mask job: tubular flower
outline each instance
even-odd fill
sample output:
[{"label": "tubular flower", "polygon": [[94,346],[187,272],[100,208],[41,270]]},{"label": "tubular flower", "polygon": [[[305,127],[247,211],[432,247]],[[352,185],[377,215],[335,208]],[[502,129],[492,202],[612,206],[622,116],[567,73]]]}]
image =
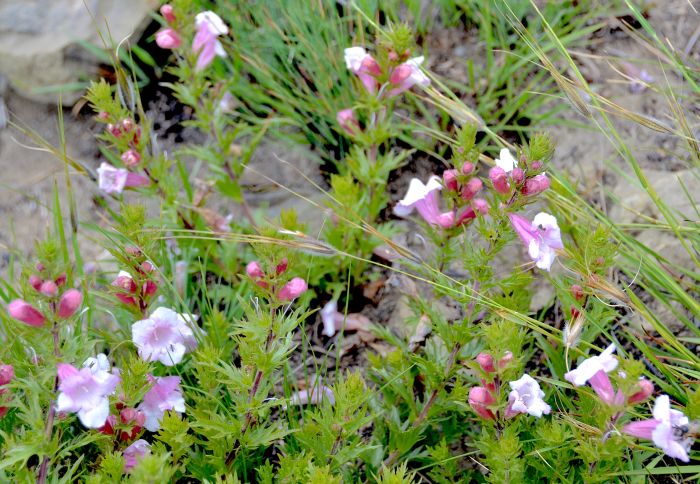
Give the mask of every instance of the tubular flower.
[{"label": "tubular flower", "polygon": [[505,413],[506,419],[519,413],[525,413],[539,418],[544,414],[549,414],[552,408],[543,400],[544,394],[537,381],[527,374],[525,374],[519,379],[509,383],[512,390],[509,395],[509,403]]},{"label": "tubular flower", "polygon": [[170,50],[179,48],[182,44],[182,40],[178,32],[173,29],[168,27],[161,30],[157,32],[155,37],[156,43],[159,47],[163,49]]},{"label": "tubular flower", "polygon": [[404,217],[408,216],[415,208],[426,222],[432,225],[438,225],[444,228],[448,228],[453,226],[455,221],[455,216],[453,212],[441,212],[438,205],[437,192],[443,188],[439,177],[432,175],[425,185],[419,179],[413,178],[404,197],[394,208],[394,212],[397,216]]},{"label": "tubular flower", "polygon": [[152,432],[159,430],[160,426],[160,421],[164,415],[165,411],[172,410],[179,413],[185,413],[185,404],[180,385],[180,377],[176,376],[162,377],[155,377],[149,376],[149,380],[154,384],[146,394],[143,401],[137,409],[145,415],[144,427]]},{"label": "tubular flower", "polygon": [[516,233],[527,248],[530,256],[538,268],[549,271],[556,256],[556,249],[563,249],[563,245],[559,228],[555,217],[543,212],[539,212],[535,217],[531,223],[523,217],[515,214],[509,214],[509,218]]},{"label": "tubular flower", "polygon": [[129,471],[133,469],[144,456],[150,454],[150,445],[147,441],[140,439],[135,441],[123,451],[123,455],[125,462],[125,471]]},{"label": "tubular flower", "polygon": [[668,395],[660,395],[656,400],[653,412],[653,418],[647,420],[632,422],[624,426],[622,431],[632,436],[653,441],[656,446],[663,450],[666,455],[680,460],[684,462],[689,462],[689,452],[694,439],[688,435],[689,420],[682,412],[670,408],[670,401]]},{"label": "tubular flower", "polygon": [[488,420],[495,420],[495,416],[491,410],[488,407],[497,403],[489,388],[478,386],[480,387],[474,387],[470,389],[468,400],[471,407],[481,418]]},{"label": "tubular flower", "polygon": [[351,47],[344,50],[344,55],[347,68],[357,75],[369,93],[374,94],[377,90],[377,82],[376,77],[382,74],[381,69],[375,59],[362,47]]},{"label": "tubular flower", "polygon": [[12,318],[16,319],[23,322],[28,325],[37,327],[41,326],[45,323],[45,319],[44,315],[27,302],[20,299],[15,299],[8,304],[8,312]]},{"label": "tubular flower", "polygon": [[133,187],[146,186],[150,184],[149,179],[141,175],[134,173],[122,168],[117,168],[105,162],[103,162],[98,169],[99,184],[99,188],[109,194],[116,193],[120,193],[126,188]]},{"label": "tubular flower", "polygon": [[60,412],[76,412],[82,424],[88,428],[99,428],[104,425],[109,414],[109,405],[108,396],[114,393],[116,386],[119,381],[119,376],[97,366],[95,367],[85,366],[79,370],[71,365],[62,363],[58,367],[59,393],[55,409]]},{"label": "tubular flower", "polygon": [[409,59],[404,63],[396,67],[390,77],[390,82],[397,87],[388,92],[390,96],[395,96],[407,90],[416,85],[424,87],[430,85],[430,80],[423,72],[420,67],[424,60],[423,56],[413,58]]},{"label": "tubular flower", "polygon": [[295,277],[290,281],[284,285],[277,295],[280,300],[285,301],[291,301],[297,298],[307,290],[308,286],[305,280],[299,277]]},{"label": "tubular flower", "polygon": [[59,302],[58,312],[58,316],[63,319],[69,318],[75,313],[82,303],[82,293],[76,289],[68,289],[62,296]]},{"label": "tubular flower", "polygon": [[[185,317],[168,308],[158,307],[148,319],[138,321],[132,325],[132,339],[138,350],[139,356],[146,361],[158,361],[167,366],[172,366],[181,362],[184,354],[196,348],[197,343],[192,330]],[[191,321],[191,316],[187,319]]]},{"label": "tubular flower", "polygon": [[192,51],[199,54],[196,65],[196,71],[201,70],[208,66],[213,60],[215,56],[226,57],[226,53],[221,43],[218,39],[219,36],[228,34],[228,27],[218,15],[211,11],[205,11],[196,15],[195,20],[195,24],[197,32],[193,41]]},{"label": "tubular flower", "polygon": [[617,367],[618,361],[613,355],[616,349],[615,345],[611,344],[599,355],[591,357],[585,360],[574,370],[567,372],[564,376],[565,379],[576,386],[580,386],[584,385],[588,382],[594,390],[605,403],[610,404],[615,403],[617,399],[613,388],[607,373],[613,370]]}]

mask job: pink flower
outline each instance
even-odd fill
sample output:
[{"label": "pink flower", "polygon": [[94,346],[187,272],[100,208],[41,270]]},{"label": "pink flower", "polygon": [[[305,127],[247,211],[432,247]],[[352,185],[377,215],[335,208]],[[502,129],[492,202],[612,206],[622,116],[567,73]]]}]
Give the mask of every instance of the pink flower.
[{"label": "pink flower", "polygon": [[495,416],[491,410],[487,407],[494,405],[496,401],[490,390],[484,387],[471,387],[469,394],[469,404],[478,415],[484,419],[489,420],[495,420]]},{"label": "pink flower", "polygon": [[160,11],[161,14],[168,23],[173,23],[176,19],[176,18],[174,14],[174,10],[172,6],[168,4],[165,4],[161,6]]},{"label": "pink flower", "polygon": [[472,178],[466,183],[462,189],[461,194],[462,199],[467,201],[472,199],[483,187],[483,183],[480,178]]},{"label": "pink flower", "polygon": [[576,386],[580,386],[584,385],[588,382],[604,403],[611,404],[617,403],[616,395],[611,382],[607,374],[617,367],[618,361],[613,355],[616,349],[615,345],[611,344],[600,355],[591,357],[583,361],[577,368],[566,373],[564,378]]},{"label": "pink flower", "polygon": [[284,286],[282,288],[277,295],[280,300],[285,301],[291,301],[295,299],[305,292],[308,288],[307,284],[305,280],[299,277],[295,277]]},{"label": "pink flower", "polygon": [[125,471],[129,471],[133,469],[143,457],[150,454],[150,444],[141,438],[133,443],[123,451],[123,456],[125,460]]},{"label": "pink flower", "polygon": [[146,361],[158,361],[167,366],[172,366],[181,362],[184,354],[196,348],[197,342],[188,322],[192,320],[191,316],[185,317],[168,308],[158,307],[148,319],[137,321],[132,326],[132,339],[138,350],[139,356]]},{"label": "pink flower", "polygon": [[69,364],[58,364],[59,393],[55,409],[60,412],[77,412],[79,419],[84,426],[90,428],[99,428],[104,425],[109,414],[109,403],[108,396],[114,393],[116,386],[119,381],[119,376],[99,367],[84,367],[79,370]]},{"label": "pink flower", "polygon": [[14,379],[15,374],[14,373],[14,369],[12,365],[4,364],[0,364],[0,386],[5,385]]},{"label": "pink flower", "polygon": [[369,331],[370,320],[362,314],[352,313],[345,315],[337,310],[337,300],[331,300],[323,307],[320,313],[324,328],[322,334],[329,337],[333,337],[337,331],[342,329],[350,331]]},{"label": "pink flower", "polygon": [[110,284],[119,290],[115,295],[122,303],[131,306],[135,306],[138,305],[134,296],[137,290],[136,284],[130,274],[125,271],[120,271],[116,279]]},{"label": "pink flower", "polygon": [[28,280],[29,284],[36,290],[39,291],[43,282],[42,280],[39,276],[35,275],[31,275]]},{"label": "pink flower", "polygon": [[416,178],[412,178],[407,192],[403,199],[394,207],[394,212],[397,216],[404,217],[408,216],[415,208],[426,222],[432,225],[438,225],[444,228],[449,228],[453,226],[455,222],[455,216],[453,212],[441,212],[438,205],[437,192],[443,188],[439,177],[432,175],[426,185]]},{"label": "pink flower", "polygon": [[64,319],[71,317],[81,305],[83,297],[81,292],[75,289],[68,289],[61,297],[58,308],[58,317]]},{"label": "pink flower", "polygon": [[377,82],[376,77],[382,74],[381,69],[375,59],[362,47],[351,47],[344,50],[345,61],[348,69],[358,76],[365,87],[370,94],[374,94],[377,90]]},{"label": "pink flower", "polygon": [[121,159],[124,164],[128,167],[132,168],[138,165],[141,161],[141,157],[138,151],[131,149],[125,152],[121,155]]},{"label": "pink flower", "polygon": [[654,387],[653,383],[648,380],[644,378],[640,378],[638,382],[639,391],[633,394],[628,397],[628,404],[633,405],[642,402],[646,400],[652,395],[654,391]]},{"label": "pink flower", "polygon": [[208,66],[213,60],[215,56],[226,57],[226,53],[221,43],[218,39],[218,36],[228,34],[228,27],[218,15],[211,11],[205,11],[196,15],[195,22],[197,32],[193,41],[192,51],[199,54],[196,66],[197,71],[201,70]]},{"label": "pink flower", "polygon": [[509,395],[509,403],[504,416],[508,418],[518,413],[525,413],[539,418],[544,414],[549,414],[552,408],[543,400],[544,394],[537,381],[527,374],[524,374],[521,378],[515,381],[508,382],[512,390]]},{"label": "pink flower", "polygon": [[409,89],[415,85],[423,86],[424,87],[430,85],[430,80],[423,72],[420,67],[424,60],[424,56],[420,56],[408,60],[394,69],[389,81],[397,87],[389,91],[389,96],[395,96]]},{"label": "pink flower", "polygon": [[122,168],[117,168],[105,162],[103,162],[98,169],[99,181],[99,188],[109,194],[114,193],[121,193],[125,188],[132,187],[146,186],[150,184],[149,179],[141,175],[130,172]]},{"label": "pink flower", "polygon": [[539,212],[530,224],[525,218],[515,214],[509,214],[509,218],[514,229],[521,240],[528,250],[530,256],[538,268],[549,271],[556,255],[556,249],[563,249],[563,245],[559,228],[555,217],[543,212]]},{"label": "pink flower", "polygon": [[357,129],[359,129],[359,124],[357,120],[353,109],[345,109],[337,112],[337,120],[340,125],[347,134],[354,135]]},{"label": "pink flower", "polygon": [[526,180],[524,185],[522,189],[522,194],[526,196],[531,196],[539,194],[548,189],[551,185],[549,178],[544,174],[540,174]]},{"label": "pink flower", "polygon": [[177,31],[173,29],[168,27],[161,30],[157,32],[155,37],[156,43],[160,48],[170,50],[179,48],[182,44],[182,39]]},{"label": "pink flower", "polygon": [[502,168],[497,166],[490,169],[489,173],[489,177],[495,190],[501,194],[509,194],[511,189],[508,181],[508,177],[506,171]]},{"label": "pink flower", "polygon": [[25,301],[20,299],[15,299],[8,304],[8,311],[11,317],[32,326],[38,327],[43,325],[45,322],[45,318],[41,312],[40,312],[31,305]]},{"label": "pink flower", "polygon": [[455,191],[458,189],[457,170],[453,169],[448,169],[443,172],[443,183],[444,187],[451,191]]},{"label": "pink flower", "polygon": [[180,385],[180,377],[176,376],[162,377],[155,377],[149,376],[149,381],[154,384],[144,397],[143,402],[138,406],[138,410],[142,412],[145,416],[145,420],[143,426],[151,432],[156,432],[160,427],[160,421],[164,415],[165,411],[172,410],[179,413],[185,413],[185,404]]},{"label": "pink flower", "polygon": [[498,369],[504,368],[508,364],[512,361],[513,357],[513,353],[509,351],[506,351],[503,357],[495,364],[493,357],[491,354],[484,352],[479,353],[475,359],[485,373],[494,373]]},{"label": "pink flower", "polygon": [[670,408],[670,401],[668,395],[660,395],[656,400],[653,412],[653,418],[648,420],[633,422],[624,426],[622,431],[630,435],[640,438],[653,441],[656,446],[663,450],[666,455],[680,460],[684,462],[689,462],[689,452],[694,439],[688,433],[689,420],[682,412]]},{"label": "pink flower", "polygon": [[52,280],[47,280],[42,283],[39,289],[39,292],[48,297],[55,297],[58,293],[58,286]]},{"label": "pink flower", "polygon": [[266,288],[269,286],[267,282],[264,281],[266,275],[257,261],[252,261],[247,264],[246,269],[247,274],[259,287]]},{"label": "pink flower", "polygon": [[132,408],[125,408],[120,411],[120,419],[123,425],[130,426],[130,431],[121,431],[120,438],[122,440],[131,440],[141,431],[145,423],[146,416],[142,411]]}]

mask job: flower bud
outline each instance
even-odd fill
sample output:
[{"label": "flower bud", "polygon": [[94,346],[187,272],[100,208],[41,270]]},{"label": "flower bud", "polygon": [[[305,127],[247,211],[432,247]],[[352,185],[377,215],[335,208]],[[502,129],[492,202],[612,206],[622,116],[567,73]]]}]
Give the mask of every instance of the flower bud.
[{"label": "flower bud", "polygon": [[58,317],[64,319],[71,317],[81,305],[83,297],[80,291],[74,289],[70,289],[63,294],[59,303],[58,312]]},{"label": "flower bud", "polygon": [[103,120],[108,120],[110,116],[108,115],[110,114],[104,111],[100,111],[98,115],[97,116],[98,119]]},{"label": "flower bud", "polygon": [[276,269],[276,275],[280,275],[286,271],[288,267],[288,258],[284,258],[277,264]]},{"label": "flower bud", "polygon": [[160,11],[161,14],[166,21],[166,22],[170,23],[175,22],[176,18],[174,14],[174,10],[172,6],[168,4],[165,4],[161,6]]},{"label": "flower bud", "polygon": [[654,391],[654,387],[653,383],[648,380],[642,377],[638,382],[639,391],[635,393],[628,397],[628,404],[632,405],[635,404],[640,403],[648,399],[652,395]]},{"label": "flower bud", "polygon": [[178,32],[171,28],[166,28],[157,32],[155,37],[156,43],[160,48],[170,50],[179,48],[182,44],[182,40]]},{"label": "flower bud", "polygon": [[55,281],[56,285],[60,287],[64,285],[66,283],[67,277],[66,273],[65,272],[61,274],[55,279]]},{"label": "flower bud", "polygon": [[11,302],[8,306],[8,311],[11,317],[32,326],[38,327],[43,325],[45,321],[45,317],[36,309],[24,300],[16,299]]},{"label": "flower bud", "polygon": [[39,291],[43,281],[42,280],[39,276],[35,275],[31,275],[28,280],[29,284],[37,291]]},{"label": "flower bud", "polygon": [[477,355],[476,360],[479,365],[483,371],[487,373],[491,373],[495,372],[495,370],[493,358],[490,354],[485,352],[482,352]]},{"label": "flower bud", "polygon": [[138,247],[132,246],[127,246],[125,249],[126,253],[130,256],[135,257],[140,257],[143,255],[141,251]]},{"label": "flower bud", "polygon": [[395,62],[399,60],[399,56],[395,51],[391,50],[388,54],[388,59],[393,62]]},{"label": "flower bud", "polygon": [[114,136],[118,138],[122,135],[122,132],[119,126],[110,123],[110,124],[107,125],[107,131]]},{"label": "flower bud", "polygon": [[14,378],[15,374],[14,373],[14,369],[12,365],[4,364],[0,364],[0,386],[5,385],[10,382]]},{"label": "flower bud", "polygon": [[283,301],[291,301],[295,299],[305,292],[308,288],[307,284],[305,280],[299,277],[295,277],[290,281],[280,290],[278,294],[278,298]]},{"label": "flower bud", "polygon": [[405,64],[401,64],[394,69],[389,79],[391,83],[395,85],[399,85],[403,83],[407,78],[411,76],[413,70],[410,65]]},{"label": "flower bud", "polygon": [[123,290],[128,293],[133,293],[136,291],[137,287],[133,279],[129,274],[122,270],[118,275],[116,279],[111,283],[112,286]]},{"label": "flower bud", "polygon": [[368,55],[363,60],[360,67],[360,72],[366,73],[376,77],[382,75],[382,70],[377,62],[372,56]]},{"label": "flower bud", "polygon": [[501,369],[508,365],[513,359],[514,355],[511,351],[506,351],[501,359],[499,359],[498,364],[498,368]]},{"label": "flower bud", "polygon": [[246,265],[246,272],[249,277],[254,280],[265,278],[265,274],[257,261],[252,261]]},{"label": "flower bud", "polygon": [[130,118],[124,118],[121,123],[121,127],[124,132],[129,132],[134,129],[136,125],[134,121]]},{"label": "flower bud", "polygon": [[117,421],[115,415],[109,415],[106,420],[104,425],[96,430],[101,433],[107,435],[114,435],[114,426],[116,426]]},{"label": "flower bud", "polygon": [[495,417],[491,410],[487,408],[487,407],[496,403],[495,399],[488,389],[481,387],[474,387],[470,389],[468,400],[471,407],[481,418],[488,420],[495,420]]},{"label": "flower bud", "polygon": [[140,269],[142,272],[147,274],[152,272],[155,268],[155,266],[149,261],[145,261],[141,264]]},{"label": "flower bud", "polygon": [[58,293],[58,286],[52,280],[47,280],[42,283],[40,287],[39,292],[45,296],[50,297],[55,297]]},{"label": "flower bud", "polygon": [[143,288],[143,294],[146,296],[151,296],[156,293],[158,288],[157,284],[153,281],[149,280],[144,283]]},{"label": "flower bud", "polygon": [[542,162],[535,160],[537,161],[533,161],[530,165],[530,169],[533,171],[537,171],[541,170],[543,166]]},{"label": "flower bud", "polygon": [[359,130],[359,124],[355,116],[353,109],[343,109],[337,113],[336,119],[340,125],[348,134],[353,135]]},{"label": "flower bud", "polygon": [[139,153],[135,150],[128,150],[121,155],[121,160],[127,167],[132,168],[138,165],[141,161],[141,157]]},{"label": "flower bud", "polygon": [[525,175],[523,170],[522,169],[518,167],[514,167],[512,171],[511,172],[511,178],[516,185],[521,185],[525,179]]},{"label": "flower bud", "polygon": [[525,181],[522,191],[522,195],[530,196],[538,194],[546,190],[550,187],[550,182],[548,178],[545,174],[541,174],[536,176]]},{"label": "flower bud", "polygon": [[583,287],[577,284],[575,284],[571,286],[570,290],[572,295],[575,299],[576,301],[580,302],[583,300],[584,296],[584,292]]},{"label": "flower bud", "polygon": [[487,214],[489,210],[489,206],[487,201],[483,199],[477,198],[472,201],[472,205],[474,208],[474,210],[479,212],[483,215]]},{"label": "flower bud", "polygon": [[497,192],[502,194],[506,194],[510,193],[510,187],[507,180],[507,176],[506,171],[499,167],[493,167],[489,172],[489,177],[492,183],[494,188]]},{"label": "flower bud", "polygon": [[462,174],[467,175],[471,174],[474,170],[474,165],[470,162],[465,162],[462,166]]},{"label": "flower bud", "polygon": [[123,431],[121,432],[120,439],[125,441],[133,439],[141,430],[145,422],[145,414],[141,411],[131,408],[123,408],[120,413],[121,423],[133,426],[129,432]]},{"label": "flower bud", "polygon": [[483,188],[483,183],[480,178],[471,178],[463,188],[461,194],[462,199],[466,200],[470,200]]},{"label": "flower bud", "polygon": [[448,190],[455,191],[458,189],[457,172],[455,169],[449,169],[444,171],[443,176],[443,184]]}]

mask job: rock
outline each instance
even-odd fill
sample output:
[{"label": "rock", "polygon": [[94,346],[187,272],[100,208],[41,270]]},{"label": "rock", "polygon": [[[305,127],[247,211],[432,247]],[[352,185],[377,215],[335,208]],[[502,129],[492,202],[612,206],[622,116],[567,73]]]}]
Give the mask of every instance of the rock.
[{"label": "rock", "polygon": [[[44,93],[42,88],[75,82],[89,74],[95,74],[96,60],[84,49],[78,45],[78,41],[86,41],[98,46],[103,46],[97,29],[108,39],[107,27],[115,45],[140,29],[149,12],[157,6],[158,2],[154,0],[3,0],[0,4],[0,75],[6,75],[13,88],[26,97],[44,102],[57,102],[58,92]],[[61,93],[62,102],[67,105],[72,104],[82,96],[82,91],[68,90]]]}]

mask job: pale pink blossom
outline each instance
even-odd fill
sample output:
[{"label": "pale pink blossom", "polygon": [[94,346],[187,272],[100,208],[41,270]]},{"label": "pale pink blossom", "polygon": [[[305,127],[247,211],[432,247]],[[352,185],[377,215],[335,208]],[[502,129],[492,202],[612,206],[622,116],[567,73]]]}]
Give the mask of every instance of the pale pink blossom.
[{"label": "pale pink blossom", "polygon": [[290,405],[296,405],[319,404],[325,400],[329,401],[331,405],[335,405],[335,399],[333,390],[329,387],[323,385],[320,378],[315,380],[311,389],[304,389],[292,394],[289,401]]},{"label": "pale pink blossom", "polygon": [[444,212],[440,211],[438,203],[438,192],[443,188],[439,177],[433,175],[429,179],[427,184],[423,184],[419,179],[413,178],[403,199],[398,202],[394,209],[394,213],[401,217],[405,217],[411,214],[415,208],[418,212],[427,223],[445,228],[453,227],[455,220],[455,215],[452,211]]},{"label": "pale pink blossom", "polygon": [[159,47],[163,49],[170,50],[179,48],[182,44],[182,39],[178,32],[174,29],[169,27],[160,30],[156,33],[155,37],[156,43]]},{"label": "pale pink blossom", "polygon": [[483,371],[487,373],[493,373],[500,369],[501,369],[508,365],[513,359],[513,353],[510,351],[506,351],[503,357],[498,360],[498,362],[495,362],[492,355],[490,353],[484,352],[479,353],[475,359],[480,366]]},{"label": "pale pink blossom", "polygon": [[416,85],[424,87],[430,85],[430,80],[423,72],[420,67],[424,60],[423,56],[413,58],[409,59],[404,63],[396,67],[392,73],[389,81],[397,87],[388,92],[390,96],[395,96],[407,90]]},{"label": "pale pink blossom", "polygon": [[509,218],[516,233],[528,250],[530,256],[538,268],[549,271],[556,256],[556,249],[563,249],[563,244],[561,238],[560,230],[555,217],[543,212],[539,212],[535,217],[531,224],[527,219],[515,214],[509,214]]},{"label": "pale pink blossom", "polygon": [[165,412],[170,410],[180,413],[185,413],[185,403],[180,386],[180,377],[176,376],[162,377],[155,377],[149,376],[149,380],[153,385],[144,397],[143,402],[138,406],[138,410],[142,412],[145,416],[145,420],[143,426],[151,432],[156,432],[160,427],[160,422],[163,417]]},{"label": "pale pink blossom", "polygon": [[653,383],[648,380],[644,378],[640,378],[638,382],[638,386],[639,390],[633,394],[628,397],[628,404],[633,405],[645,401],[652,395],[654,391],[654,387]]},{"label": "pale pink blossom", "polygon": [[495,416],[489,407],[495,404],[496,400],[489,388],[478,386],[470,389],[468,400],[471,407],[481,418],[488,420],[495,420]]},{"label": "pale pink blossom", "polygon": [[176,16],[174,14],[174,8],[169,4],[165,4],[160,7],[160,12],[166,21],[166,22],[171,23],[175,21],[176,20]]},{"label": "pale pink blossom", "polygon": [[8,383],[13,380],[15,375],[13,366],[9,364],[0,364],[0,386],[6,385]]},{"label": "pale pink blossom", "polygon": [[38,327],[43,325],[46,320],[43,314],[26,301],[20,299],[12,300],[7,307],[9,315],[13,318],[32,326]]},{"label": "pale pink blossom", "polygon": [[291,301],[297,298],[307,290],[308,286],[305,280],[299,277],[296,277],[284,285],[277,295],[280,300],[285,301]]},{"label": "pale pink blossom", "polygon": [[350,313],[346,315],[338,311],[337,300],[331,300],[323,307],[320,313],[324,328],[322,334],[329,337],[335,336],[336,331],[343,329],[349,331],[369,331],[370,322],[368,318],[361,314],[355,313]]},{"label": "pale pink blossom", "polygon": [[684,462],[689,462],[689,452],[694,439],[688,434],[689,419],[681,412],[670,408],[670,401],[668,395],[660,395],[656,400],[653,412],[653,418],[648,420],[632,422],[624,426],[622,431],[630,435],[640,438],[653,441],[656,446],[663,450],[666,455],[680,460]]},{"label": "pale pink blossom", "polygon": [[48,280],[42,283],[39,289],[39,292],[48,297],[55,297],[58,293],[58,287],[54,281]]},{"label": "pale pink blossom", "polygon": [[355,116],[355,113],[353,109],[343,109],[337,113],[336,117],[338,122],[345,132],[351,135],[355,134],[359,128],[359,124]]},{"label": "pale pink blossom", "polygon": [[208,66],[213,60],[215,56],[226,57],[226,53],[221,43],[218,39],[219,36],[228,34],[228,27],[218,15],[211,11],[207,11],[197,14],[195,18],[196,32],[192,47],[193,51],[198,54],[196,70],[201,70]]},{"label": "pale pink blossom", "polygon": [[60,300],[57,313],[59,318],[65,319],[71,317],[75,313],[82,303],[83,295],[78,289],[68,289],[62,296]]},{"label": "pale pink blossom", "polygon": [[551,185],[550,181],[546,174],[542,173],[526,180],[524,185],[522,189],[522,194],[526,196],[531,196],[539,194],[548,189]]},{"label": "pale pink blossom", "polygon": [[375,59],[362,47],[351,47],[345,49],[344,54],[347,68],[357,75],[369,93],[374,94],[377,90],[377,82],[376,77],[382,74],[381,69]]},{"label": "pale pink blossom", "polygon": [[114,193],[120,193],[126,188],[132,187],[147,186],[150,182],[148,178],[138,174],[129,172],[128,170],[121,168],[116,168],[104,161],[97,170],[99,178],[99,188],[109,194]]},{"label": "pale pink blossom", "polygon": [[540,388],[539,383],[527,374],[525,374],[519,379],[508,383],[512,390],[509,395],[509,403],[504,416],[508,418],[518,413],[525,413],[539,418],[544,414],[550,414],[551,408],[543,399],[545,394]]},{"label": "pale pink blossom", "polygon": [[186,353],[195,349],[197,344],[191,325],[192,317],[179,314],[169,308],[159,307],[153,312],[149,318],[135,322],[132,326],[132,339],[138,350],[139,356],[146,361],[158,361],[167,366],[178,364]]},{"label": "pale pink blossom", "polygon": [[113,394],[119,381],[119,376],[99,367],[84,367],[79,370],[69,364],[59,363],[58,367],[59,393],[56,404],[56,410],[60,412],[75,412],[84,426],[90,428],[99,428],[104,425],[109,414],[109,403],[108,396]]},{"label": "pale pink blossom", "polygon": [[140,439],[135,441],[123,451],[123,455],[125,462],[125,471],[128,472],[134,468],[143,457],[150,454],[150,445],[147,441]]},{"label": "pale pink blossom", "polygon": [[581,386],[589,383],[601,400],[608,404],[618,404],[620,399],[617,395],[607,374],[617,367],[618,362],[613,354],[616,349],[615,345],[611,344],[599,355],[591,357],[583,361],[577,368],[566,373],[564,378],[576,386]]},{"label": "pale pink blossom", "polygon": [[510,185],[508,181],[508,177],[507,172],[502,168],[497,166],[490,169],[489,174],[489,178],[494,188],[498,193],[503,194],[509,194],[511,189]]}]

